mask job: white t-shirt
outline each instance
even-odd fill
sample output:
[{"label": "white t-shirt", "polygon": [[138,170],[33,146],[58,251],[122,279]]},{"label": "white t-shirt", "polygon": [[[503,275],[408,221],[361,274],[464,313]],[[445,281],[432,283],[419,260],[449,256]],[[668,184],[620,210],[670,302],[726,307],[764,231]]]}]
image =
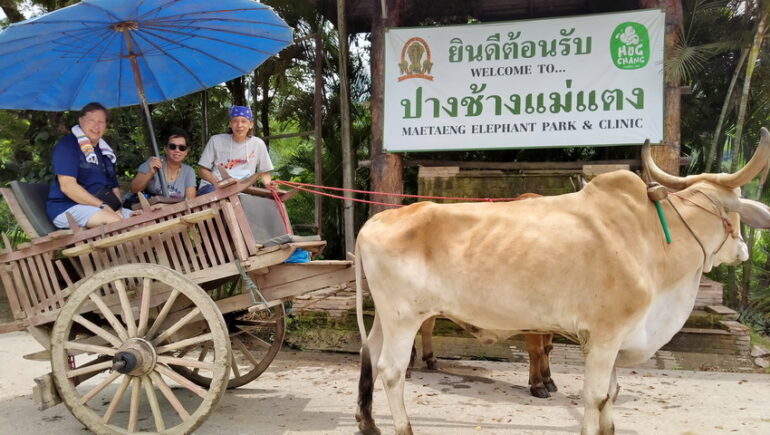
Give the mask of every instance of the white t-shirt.
[{"label": "white t-shirt", "polygon": [[[254,136],[248,137],[246,141],[239,143],[234,140],[230,134],[218,134],[211,137],[198,161],[198,165],[211,170],[217,179],[221,179],[217,166],[223,166],[228,172],[231,177],[241,179],[246,178],[256,173],[267,172],[274,169],[265,144],[261,139]],[[200,187],[211,184],[205,180],[201,180]]]}]

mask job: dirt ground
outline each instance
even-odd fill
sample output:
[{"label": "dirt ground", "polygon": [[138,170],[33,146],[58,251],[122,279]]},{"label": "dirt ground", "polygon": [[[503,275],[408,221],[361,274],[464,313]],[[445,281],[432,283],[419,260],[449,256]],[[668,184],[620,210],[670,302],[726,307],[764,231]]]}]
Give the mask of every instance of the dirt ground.
[{"label": "dirt ground", "polygon": [[[527,367],[523,364],[482,361],[441,361],[443,369],[437,372],[416,371],[406,385],[406,401],[415,433],[422,434],[557,434],[577,433],[583,413],[580,396],[582,380],[581,366],[554,366],[554,377],[560,389],[549,400],[531,398],[526,387]],[[240,389],[229,391],[213,414],[196,433],[201,434],[349,434],[357,432],[354,417],[358,364],[356,355],[288,351],[284,350],[261,377]],[[622,370],[619,374],[621,392],[616,405],[615,419],[618,434],[770,434],[770,375],[708,372],[644,370]],[[62,404],[45,411],[38,411],[31,397],[33,378],[50,370],[47,363],[25,361],[21,355],[39,350],[39,346],[25,333],[9,333],[0,337],[0,434],[64,434],[87,433]],[[392,433],[391,418],[380,382],[375,391],[375,417],[384,433]]]}]

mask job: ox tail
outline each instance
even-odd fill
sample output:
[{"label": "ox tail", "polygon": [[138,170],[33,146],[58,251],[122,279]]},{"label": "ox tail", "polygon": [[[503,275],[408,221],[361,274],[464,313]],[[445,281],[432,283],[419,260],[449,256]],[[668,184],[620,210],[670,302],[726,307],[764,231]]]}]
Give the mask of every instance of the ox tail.
[{"label": "ox tail", "polygon": [[361,362],[361,369],[358,388],[358,394],[356,419],[359,423],[359,428],[363,434],[378,434],[380,433],[375,424],[372,415],[373,393],[374,388],[373,367],[370,352],[367,341],[367,334],[363,314],[363,272],[362,253],[360,249],[359,241],[357,239],[355,250],[356,305],[357,321],[362,345],[360,354]]},{"label": "ox tail", "polygon": [[362,285],[363,275],[362,252],[361,252],[358,239],[356,240],[355,253],[355,268],[356,290],[356,313],[358,326],[361,339],[362,347],[367,349],[367,334],[363,316],[363,292]]}]

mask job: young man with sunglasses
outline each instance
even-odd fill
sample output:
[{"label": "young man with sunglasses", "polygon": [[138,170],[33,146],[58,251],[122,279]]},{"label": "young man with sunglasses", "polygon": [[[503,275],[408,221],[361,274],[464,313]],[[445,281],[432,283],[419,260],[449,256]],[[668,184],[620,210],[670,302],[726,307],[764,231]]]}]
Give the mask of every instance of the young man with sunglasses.
[{"label": "young man with sunglasses", "polygon": [[189,152],[189,135],[181,129],[174,129],[168,136],[165,150],[166,158],[162,160],[155,156],[151,157],[139,167],[136,177],[132,180],[130,188],[133,193],[138,194],[143,191],[151,195],[162,195],[162,190],[160,182],[160,175],[155,175],[162,166],[169,197],[177,199],[190,199],[196,196],[195,184],[196,179],[194,169],[183,163]]}]

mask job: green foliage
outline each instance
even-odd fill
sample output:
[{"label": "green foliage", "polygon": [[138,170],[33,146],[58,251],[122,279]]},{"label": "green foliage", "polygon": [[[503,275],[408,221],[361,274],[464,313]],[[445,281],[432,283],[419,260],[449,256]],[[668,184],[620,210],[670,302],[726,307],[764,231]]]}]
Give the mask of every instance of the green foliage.
[{"label": "green foliage", "polygon": [[765,337],[770,336],[770,314],[766,311],[758,311],[748,309],[750,310],[739,310],[739,321],[751,327],[753,331],[765,336]]}]

